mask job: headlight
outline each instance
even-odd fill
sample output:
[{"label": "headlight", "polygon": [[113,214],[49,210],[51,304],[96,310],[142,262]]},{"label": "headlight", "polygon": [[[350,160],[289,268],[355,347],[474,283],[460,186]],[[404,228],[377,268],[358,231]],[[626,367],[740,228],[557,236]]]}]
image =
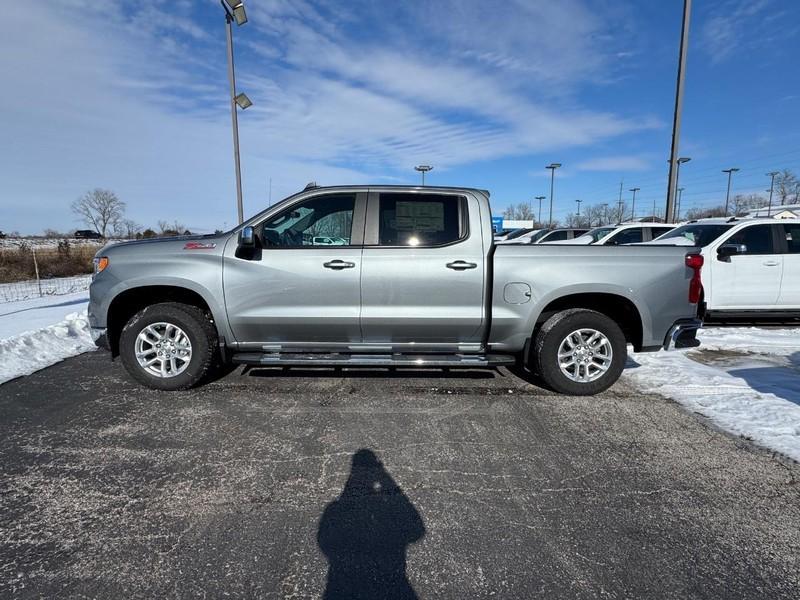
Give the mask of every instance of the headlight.
[{"label": "headlight", "polygon": [[104,256],[102,257],[96,257],[93,259],[94,273],[95,275],[101,272],[108,266],[109,262],[109,258]]}]

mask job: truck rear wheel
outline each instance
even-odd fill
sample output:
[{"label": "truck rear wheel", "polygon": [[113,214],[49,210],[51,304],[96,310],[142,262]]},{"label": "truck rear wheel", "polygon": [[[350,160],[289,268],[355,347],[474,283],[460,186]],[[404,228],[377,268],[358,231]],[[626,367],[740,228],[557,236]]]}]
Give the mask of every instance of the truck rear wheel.
[{"label": "truck rear wheel", "polygon": [[625,336],[618,324],[606,315],[587,309],[568,309],[553,315],[543,325],[534,339],[533,369],[549,387],[558,392],[571,395],[593,395],[604,391],[616,382],[622,373],[627,357],[627,350]]},{"label": "truck rear wheel", "polygon": [[150,388],[169,391],[187,389],[201,382],[214,366],[217,353],[217,334],[213,325],[201,309],[193,306],[179,303],[160,303],[142,309],[127,322],[120,335],[120,356],[127,371],[137,381]]}]

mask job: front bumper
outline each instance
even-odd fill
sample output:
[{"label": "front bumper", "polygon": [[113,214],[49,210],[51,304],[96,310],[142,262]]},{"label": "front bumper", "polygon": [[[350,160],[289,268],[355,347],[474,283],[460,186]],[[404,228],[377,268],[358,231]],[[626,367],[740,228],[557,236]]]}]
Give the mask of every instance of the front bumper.
[{"label": "front bumper", "polygon": [[700,341],[695,338],[698,330],[704,322],[698,318],[677,321],[670,329],[665,338],[663,346],[664,350],[671,350],[696,347],[700,345]]}]

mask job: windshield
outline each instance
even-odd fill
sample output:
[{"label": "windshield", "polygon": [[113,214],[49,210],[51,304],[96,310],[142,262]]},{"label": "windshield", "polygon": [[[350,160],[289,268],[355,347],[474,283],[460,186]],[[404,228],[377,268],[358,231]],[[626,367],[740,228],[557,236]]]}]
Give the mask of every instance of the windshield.
[{"label": "windshield", "polygon": [[671,239],[680,238],[684,238],[696,246],[701,247],[705,247],[731,228],[733,224],[691,224],[678,227],[657,238],[657,241],[667,242]]},{"label": "windshield", "polygon": [[506,240],[511,240],[519,237],[531,231],[531,229],[521,228],[514,230],[505,237]]},{"label": "windshield", "polygon": [[529,237],[531,243],[534,243],[552,231],[547,229],[543,229],[538,231]]},{"label": "windshield", "polygon": [[600,239],[604,237],[616,229],[616,227],[599,227],[594,229],[593,229],[576,239],[580,239],[591,238],[592,242],[596,242]]}]

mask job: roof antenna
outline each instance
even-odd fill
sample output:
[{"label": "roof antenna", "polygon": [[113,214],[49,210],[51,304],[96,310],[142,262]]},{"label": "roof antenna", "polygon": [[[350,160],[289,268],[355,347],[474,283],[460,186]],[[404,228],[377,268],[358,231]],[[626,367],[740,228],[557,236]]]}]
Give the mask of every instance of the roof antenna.
[{"label": "roof antenna", "polygon": [[319,187],[316,181],[311,181],[305,186],[304,191],[306,190],[313,189]]}]

